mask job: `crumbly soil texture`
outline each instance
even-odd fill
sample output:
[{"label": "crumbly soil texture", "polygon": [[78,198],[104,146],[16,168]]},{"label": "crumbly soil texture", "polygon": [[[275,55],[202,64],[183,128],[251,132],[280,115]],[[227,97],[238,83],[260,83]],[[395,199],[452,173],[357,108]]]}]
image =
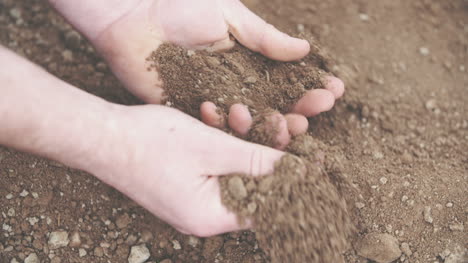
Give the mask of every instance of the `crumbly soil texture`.
[{"label": "crumbly soil texture", "polygon": [[199,117],[200,105],[206,101],[211,101],[221,108],[223,113],[227,113],[230,106],[236,103],[241,103],[248,106],[253,115],[269,110],[275,110],[286,114],[295,102],[308,90],[323,87],[321,77],[327,69],[327,61],[320,53],[320,49],[315,45],[309,56],[298,62],[284,63],[271,60],[238,44],[233,49],[226,52],[193,51],[168,44],[164,44],[153,53],[148,59],[151,63],[151,68],[158,71],[160,77],[164,83],[165,97],[165,104],[179,109],[194,116]]},{"label": "crumbly soil texture", "polygon": [[[239,175],[227,176],[222,183],[225,203],[242,217],[259,221],[258,232],[242,231],[204,239],[182,235],[119,193],[87,174],[41,158],[0,147],[0,262],[33,262],[35,255],[42,262],[127,262],[131,250],[149,253],[148,262],[307,262],[314,260],[333,263],[342,254],[346,263],[391,262],[418,262],[457,263],[466,262],[466,227],[468,220],[468,161],[466,153],[468,146],[467,92],[468,78],[468,3],[463,0],[444,1],[424,0],[341,1],[297,0],[244,0],[246,5],[275,26],[294,35],[314,35],[316,43],[327,48],[336,63],[329,65],[313,57],[306,57],[305,64],[272,62],[254,53],[245,53],[240,46],[224,54],[202,54],[173,49],[175,61],[183,61],[182,68],[197,60],[203,76],[187,75],[187,82],[200,85],[191,100],[170,99],[187,96],[174,88],[166,103],[198,116],[199,102],[208,99],[220,106],[224,112],[234,102],[246,103],[251,110],[268,108],[284,112],[306,89],[318,87],[320,74],[330,71],[344,80],[348,91],[331,112],[310,119],[309,135],[293,140],[287,165],[279,163],[276,172],[269,176],[255,179]],[[0,43],[39,64],[53,74],[82,89],[116,103],[129,104],[141,103],[123,89],[105,64],[85,39],[77,33],[43,1],[29,0],[20,1],[0,0]],[[288,181],[277,172],[284,168],[294,177]],[[310,245],[311,240],[323,241],[326,233],[337,239]],[[279,211],[274,218],[268,211],[274,209]],[[223,97],[231,91],[239,97]],[[337,222],[356,227],[352,231]],[[301,209],[307,204],[317,204],[313,208]],[[242,90],[253,93],[243,97]],[[243,186],[240,195],[232,195]],[[273,226],[282,226],[283,233]],[[345,239],[348,229],[352,235]],[[308,231],[297,231],[304,226]]]}]

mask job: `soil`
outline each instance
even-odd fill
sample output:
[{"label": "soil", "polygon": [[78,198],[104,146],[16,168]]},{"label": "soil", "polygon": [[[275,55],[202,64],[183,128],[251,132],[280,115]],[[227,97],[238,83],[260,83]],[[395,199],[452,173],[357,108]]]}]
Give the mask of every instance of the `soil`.
[{"label": "soil", "polygon": [[[329,179],[350,204],[350,217],[358,229],[350,240],[351,246],[345,254],[345,262],[367,262],[375,250],[389,255],[374,260],[396,260],[402,262],[466,262],[466,228],[468,213],[468,158],[466,154],[468,147],[467,93],[468,79],[468,3],[463,0],[442,1],[422,0],[343,1],[339,0],[272,0],[268,1],[246,0],[246,4],[265,19],[286,32],[312,34],[337,62],[328,68],[346,82],[347,92],[332,111],[311,119],[309,132],[315,139],[324,143],[329,157],[337,162],[325,162]],[[149,249],[151,262],[269,262],[268,256],[258,247],[267,243],[248,230],[205,239],[200,239],[180,234],[120,194],[89,175],[37,157],[0,147],[0,262],[21,261],[35,253],[42,262],[127,262],[131,246],[143,244]],[[20,1],[0,0],[0,43],[25,56],[71,84],[116,103],[131,104],[141,103],[126,92],[111,74],[106,65],[85,40],[73,31],[44,1],[26,0]],[[48,240],[58,230],[66,230],[71,240],[76,231],[80,239],[54,250]],[[377,245],[390,244],[394,247],[369,247],[363,248],[364,244]],[[357,195],[346,194],[348,181]],[[383,235],[388,242],[362,242],[369,240],[383,240]],[[265,80],[263,73],[259,70],[258,80]],[[316,148],[302,147],[303,153]],[[269,104],[274,109],[285,110],[274,104]],[[342,171],[339,176],[329,171]],[[267,251],[272,255],[279,251]]]},{"label": "soil", "polygon": [[212,101],[227,113],[230,106],[236,103],[241,103],[249,107],[253,115],[269,109],[285,113],[289,112],[292,105],[308,90],[323,87],[320,77],[327,71],[327,61],[320,55],[318,47],[314,47],[310,55],[301,61],[289,63],[284,63],[273,61],[238,44],[231,50],[221,53],[212,53],[205,51],[189,51],[173,45],[166,44],[157,49],[148,59],[152,63],[151,68],[157,70],[164,83],[165,97],[165,103],[198,118],[200,105],[205,101]]}]

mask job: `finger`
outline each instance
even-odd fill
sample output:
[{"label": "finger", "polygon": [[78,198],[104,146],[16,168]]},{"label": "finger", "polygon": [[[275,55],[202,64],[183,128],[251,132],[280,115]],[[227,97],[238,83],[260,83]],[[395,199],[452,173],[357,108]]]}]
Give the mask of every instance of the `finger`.
[{"label": "finger", "polygon": [[336,77],[332,76],[326,76],[324,80],[325,88],[331,92],[332,92],[335,97],[335,99],[339,99],[343,95],[345,90],[345,86],[342,80]]},{"label": "finger", "polygon": [[[202,193],[200,204],[203,204],[204,213],[200,213],[200,211],[194,211],[192,214],[199,218],[192,218],[191,222],[200,222],[200,224],[193,226],[190,232],[195,235],[205,237],[207,237],[229,232],[247,229],[252,227],[252,223],[249,219],[244,225],[239,224],[236,214],[230,211],[223,205],[221,197],[222,196],[218,177],[211,177],[203,184]],[[187,233],[187,230],[183,231]]]},{"label": "finger", "polygon": [[252,12],[239,1],[227,0],[223,0],[225,17],[230,28],[230,32],[235,36],[238,41],[253,51],[259,52],[272,59],[282,61],[291,61],[300,59],[309,53],[310,49],[310,45],[307,41],[291,37],[281,32],[274,27],[263,20]]},{"label": "finger", "polygon": [[267,117],[265,125],[267,126],[267,128],[276,133],[276,139],[275,137],[276,143],[275,148],[281,150],[285,149],[286,147],[289,143],[291,139],[291,135],[289,133],[288,127],[288,123],[284,115],[280,114],[281,113],[276,112]]},{"label": "finger", "polygon": [[233,130],[240,135],[244,136],[247,135],[252,125],[253,121],[252,117],[247,107],[247,106],[240,104],[235,104],[230,107],[229,117],[228,118],[228,123],[231,129]]},{"label": "finger", "polygon": [[307,117],[315,116],[322,112],[328,111],[333,107],[335,102],[335,98],[334,94],[330,91],[325,89],[314,89],[307,92],[296,104],[293,108],[292,112],[295,113],[301,114]]},{"label": "finger", "polygon": [[307,132],[309,123],[308,122],[307,118],[302,115],[296,114],[286,114],[285,117],[287,122],[288,128],[289,133],[293,136],[295,136],[303,134]]},{"label": "finger", "polygon": [[211,102],[205,102],[201,104],[200,109],[200,113],[202,121],[206,124],[213,127],[221,129],[225,127],[225,122],[223,116],[221,115],[217,112],[217,108],[215,104]]}]

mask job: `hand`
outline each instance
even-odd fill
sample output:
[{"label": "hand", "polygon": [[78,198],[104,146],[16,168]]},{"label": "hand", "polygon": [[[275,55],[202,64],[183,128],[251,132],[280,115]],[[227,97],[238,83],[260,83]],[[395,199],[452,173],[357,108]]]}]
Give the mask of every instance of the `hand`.
[{"label": "hand", "polygon": [[280,159],[283,153],[273,149],[243,141],[228,135],[176,110],[155,105],[129,107],[119,105],[111,115],[111,130],[105,130],[106,137],[100,147],[100,156],[105,156],[104,161],[90,172],[128,196],[150,211],[182,232],[199,236],[208,236],[241,229],[234,214],[228,211],[221,203],[218,176],[234,173],[244,173],[254,175],[266,174],[272,171],[274,162]]},{"label": "hand", "polygon": [[[109,0],[85,0],[77,2],[69,0],[50,0],[74,25],[88,37],[103,54],[116,74],[134,94],[149,103],[160,103],[163,98],[163,85],[154,72],[148,72],[145,58],[161,44],[167,42],[193,49],[207,48],[217,50],[230,48],[233,44],[229,37],[232,33],[240,43],[273,59],[284,61],[298,60],[308,54],[310,47],[307,41],[290,37],[276,29],[251,12],[238,0],[123,0],[117,2]],[[344,89],[343,81],[329,75],[324,81],[327,88],[308,91],[305,95],[293,108],[292,114],[283,115],[277,114],[270,117],[277,126],[279,148],[283,148],[289,142],[290,134],[295,135],[306,132],[308,125],[307,117],[313,116],[332,108],[336,99],[342,96]],[[230,110],[228,123],[233,130],[244,135],[249,131],[252,121],[249,111],[241,105],[235,105]],[[216,112],[216,105],[211,102],[204,102],[200,109],[203,122],[218,128],[224,123]]]}]

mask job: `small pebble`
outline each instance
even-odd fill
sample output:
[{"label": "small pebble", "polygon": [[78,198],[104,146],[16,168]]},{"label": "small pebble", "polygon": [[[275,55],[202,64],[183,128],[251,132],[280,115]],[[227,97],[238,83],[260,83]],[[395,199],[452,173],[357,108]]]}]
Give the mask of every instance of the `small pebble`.
[{"label": "small pebble", "polygon": [[297,30],[301,33],[303,33],[305,30],[305,28],[303,24],[298,24],[297,26]]},{"label": "small pebble", "polygon": [[200,239],[194,236],[189,236],[188,240],[188,244],[193,247],[197,247],[199,245],[200,241]]},{"label": "small pebble", "polygon": [[369,259],[374,261],[378,263],[389,263],[397,259],[401,256],[401,251],[399,247],[398,240],[390,234],[374,233],[370,233],[365,236],[362,240],[358,241],[356,248],[358,255]]},{"label": "small pebble", "polygon": [[10,193],[11,194],[8,194],[4,197],[8,200],[9,200],[13,198],[13,195]]},{"label": "small pebble", "polygon": [[432,224],[433,223],[433,219],[431,213],[431,207],[427,206],[424,208],[423,217],[424,215],[424,220],[428,223]]},{"label": "small pebble", "polygon": [[173,243],[173,247],[175,250],[179,250],[182,249],[182,248],[179,241],[175,240],[173,240],[172,243]]},{"label": "small pebble", "polygon": [[49,237],[48,244],[50,249],[56,249],[67,246],[69,243],[68,233],[66,231],[61,230],[57,231],[51,232]]},{"label": "small pebble", "polygon": [[359,16],[360,20],[365,21],[369,21],[369,15],[363,13],[359,14]]},{"label": "small pebble", "polygon": [[95,247],[94,252],[94,256],[99,257],[103,257],[104,255],[104,253],[103,248],[99,247]]},{"label": "small pebble", "polygon": [[248,76],[250,77],[245,78],[243,82],[246,84],[253,84],[257,82],[257,78],[253,76]]},{"label": "small pebble", "polygon": [[86,250],[82,248],[81,248],[77,251],[79,252],[79,256],[80,258],[86,256],[87,254]]},{"label": "small pebble", "polygon": [[131,217],[126,213],[125,213],[121,215],[116,219],[116,224],[119,229],[122,229],[127,227],[132,221]]},{"label": "small pebble", "polygon": [[81,41],[81,37],[79,33],[73,30],[69,30],[65,35],[65,44],[66,44],[68,48],[75,49],[79,48],[80,46]]},{"label": "small pebble", "polygon": [[23,190],[19,195],[22,197],[27,197],[25,196],[29,195],[29,192],[25,190]]},{"label": "small pebble", "polygon": [[365,207],[365,204],[361,202],[356,202],[355,205],[358,209],[361,209]]},{"label": "small pebble", "polygon": [[430,52],[428,48],[426,47],[421,47],[419,50],[420,54],[424,56],[426,56],[430,54]]},{"label": "small pebble", "polygon": [[146,261],[150,256],[150,253],[148,249],[145,244],[141,244],[141,245],[131,247],[131,251],[129,256],[128,259],[128,263],[142,263]]},{"label": "small pebble", "polygon": [[18,8],[12,8],[14,9],[10,9],[9,13],[11,16],[12,17],[17,20],[20,19],[21,19],[21,10]]},{"label": "small pebble", "polygon": [[64,50],[62,53],[62,56],[65,62],[73,62],[73,55],[72,51],[68,50]]},{"label": "small pebble", "polygon": [[428,100],[425,104],[426,109],[431,110],[431,111],[436,109],[436,100],[432,99],[430,100]]},{"label": "small pebble", "polygon": [[449,229],[452,231],[458,231],[462,232],[464,231],[464,227],[463,223],[460,223],[457,222],[449,224]]},{"label": "small pebble", "polygon": [[231,195],[231,196],[237,200],[241,200],[247,197],[247,193],[248,194],[243,181],[239,176],[234,176],[230,178],[228,182],[228,188]]},{"label": "small pebble", "polygon": [[40,263],[40,261],[36,253],[30,253],[32,254],[28,254],[30,255],[24,259],[24,263]]},{"label": "small pebble", "polygon": [[448,202],[446,205],[447,208],[452,208],[453,207],[453,203],[452,202]]},{"label": "small pebble", "polygon": [[10,208],[7,212],[7,215],[10,217],[14,217],[16,213],[15,214],[15,209],[14,208]]},{"label": "small pebble", "polygon": [[408,196],[404,195],[403,195],[401,199],[402,202],[406,202],[409,198]]},{"label": "small pebble", "polygon": [[382,185],[385,185],[388,181],[389,180],[385,177],[381,177],[379,180]]},{"label": "small pebble", "polygon": [[408,243],[404,242],[401,245],[401,250],[406,256],[410,257],[412,254],[412,252]]},{"label": "small pebble", "polygon": [[75,247],[75,248],[80,246],[81,244],[81,240],[79,232],[76,231],[71,234],[69,246],[71,247]]}]

